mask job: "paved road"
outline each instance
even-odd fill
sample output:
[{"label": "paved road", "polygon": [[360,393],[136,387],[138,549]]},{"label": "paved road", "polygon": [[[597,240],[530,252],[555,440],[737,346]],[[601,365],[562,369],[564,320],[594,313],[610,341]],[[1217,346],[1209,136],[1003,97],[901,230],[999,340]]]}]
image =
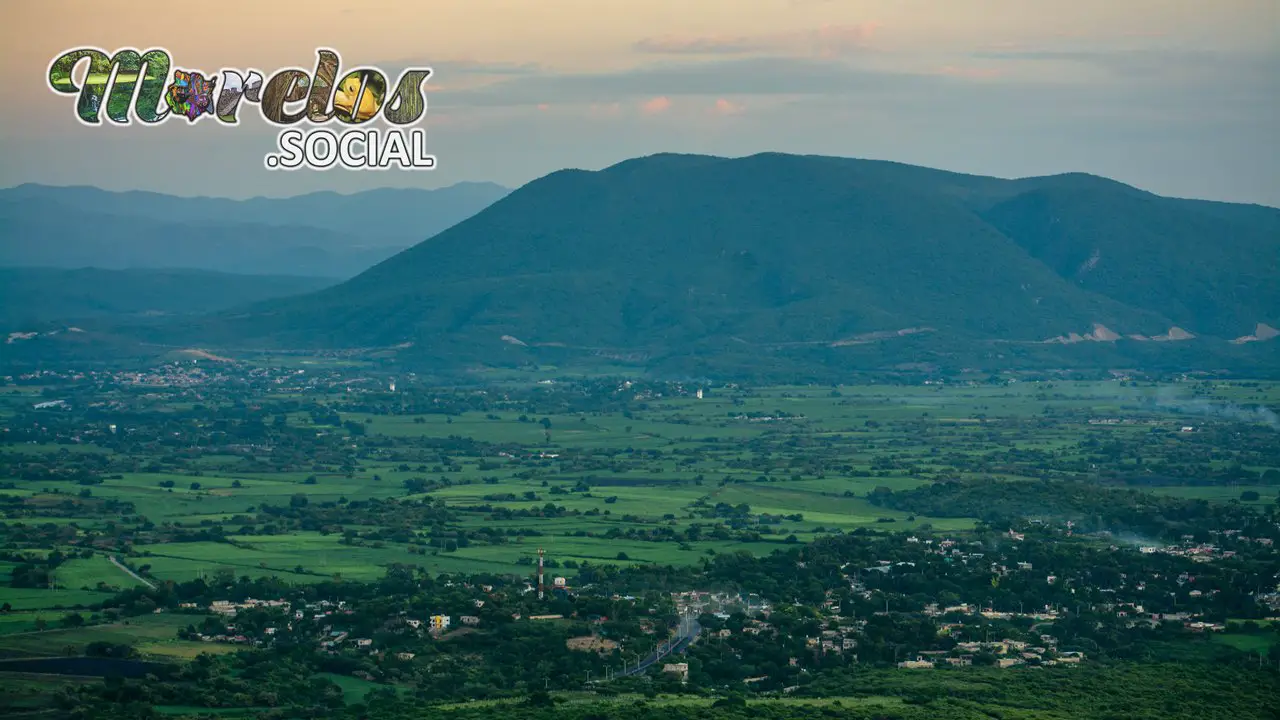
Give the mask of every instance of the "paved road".
[{"label": "paved road", "polygon": [[154,583],[140,576],[123,564],[114,556],[109,556],[110,561],[116,566],[139,582],[147,586],[148,588],[155,589]]},{"label": "paved road", "polygon": [[671,655],[683,652],[688,646],[701,633],[701,627],[697,620],[692,618],[687,618],[679,625],[675,634],[651,653],[634,666],[627,667],[625,671],[614,674],[610,678],[633,676],[645,672],[648,668]]}]

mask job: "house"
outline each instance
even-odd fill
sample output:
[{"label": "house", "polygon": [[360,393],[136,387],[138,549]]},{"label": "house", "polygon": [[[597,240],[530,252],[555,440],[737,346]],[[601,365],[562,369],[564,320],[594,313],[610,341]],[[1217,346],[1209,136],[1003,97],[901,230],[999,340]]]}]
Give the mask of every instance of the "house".
[{"label": "house", "polygon": [[411,652],[400,652],[396,654],[396,658],[403,661],[407,661],[412,660],[415,656],[415,654]]},{"label": "house", "polygon": [[440,615],[430,616],[429,622],[431,630],[436,631],[443,631],[448,629],[451,623],[451,619],[450,616]]},{"label": "house", "polygon": [[1024,663],[1021,659],[1013,658],[1005,658],[999,658],[997,661],[997,666],[1001,668],[1006,668]]},{"label": "house", "polygon": [[371,647],[373,642],[372,639],[362,638],[355,640],[357,647],[364,648]]},{"label": "house", "polygon": [[415,629],[419,629],[422,624],[422,620],[413,619],[409,619],[405,621],[411,628]]},{"label": "house", "polygon": [[679,676],[682,682],[687,682],[688,676],[688,663],[669,663],[664,665],[663,670],[663,674],[673,674]]},{"label": "house", "polygon": [[972,655],[963,655],[959,657],[951,657],[945,658],[945,662],[949,664],[949,665],[963,667],[972,665]]},{"label": "house", "polygon": [[224,615],[233,616],[236,614],[237,610],[236,606],[229,601],[222,600],[218,600],[211,603],[209,610],[214,613]]},{"label": "house", "polygon": [[460,621],[465,625],[472,626],[477,626],[480,622],[480,617],[474,616],[466,615],[468,616],[461,616]]},{"label": "house", "polygon": [[931,662],[920,657],[918,657],[914,660],[910,660],[897,663],[897,668],[916,669],[930,669],[934,668],[934,664]]}]

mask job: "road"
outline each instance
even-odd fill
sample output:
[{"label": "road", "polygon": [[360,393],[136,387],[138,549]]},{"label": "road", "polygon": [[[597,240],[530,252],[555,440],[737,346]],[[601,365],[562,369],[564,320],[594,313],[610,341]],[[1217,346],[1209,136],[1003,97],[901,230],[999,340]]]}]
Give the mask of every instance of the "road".
[{"label": "road", "polygon": [[123,564],[114,556],[109,556],[110,561],[116,566],[139,582],[152,589],[155,589],[155,585],[150,581],[143,578]]},{"label": "road", "polygon": [[609,675],[609,679],[638,675],[646,671],[649,667],[670,656],[684,651],[688,646],[701,633],[701,626],[694,617],[684,617],[681,622],[675,634],[634,666],[628,666],[623,671]]}]

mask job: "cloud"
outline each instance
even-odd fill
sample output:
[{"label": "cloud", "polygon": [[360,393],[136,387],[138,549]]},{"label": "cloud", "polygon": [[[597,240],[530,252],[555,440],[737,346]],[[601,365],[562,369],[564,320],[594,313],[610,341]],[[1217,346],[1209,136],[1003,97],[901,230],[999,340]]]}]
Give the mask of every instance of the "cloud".
[{"label": "cloud", "polygon": [[393,80],[407,68],[432,68],[433,74],[428,81],[429,85],[442,78],[457,80],[463,78],[499,78],[535,75],[545,72],[545,68],[537,63],[513,63],[459,59],[400,58],[372,64],[391,75]]},{"label": "cloud", "polygon": [[644,114],[653,115],[662,113],[670,109],[672,103],[669,97],[663,96],[659,96],[644,102],[641,106],[641,110]]},{"label": "cloud", "polygon": [[937,74],[951,77],[955,77],[969,79],[985,79],[998,77],[1003,75],[1003,71],[993,68],[960,67],[951,65],[947,65],[937,69]]},{"label": "cloud", "polygon": [[484,86],[442,94],[438,102],[447,105],[498,106],[533,105],[544,102],[563,104],[599,104],[634,98],[675,97],[688,95],[718,97],[764,95],[860,95],[876,92],[907,93],[932,90],[951,79],[919,73],[905,73],[859,69],[841,61],[794,58],[736,58],[725,60],[650,65],[613,72],[545,74],[490,83]]},{"label": "cloud", "polygon": [[1236,80],[1254,81],[1266,78],[1274,79],[1280,71],[1280,52],[1234,52],[1230,53],[1184,49],[1168,49],[1156,48],[1132,49],[1052,48],[1032,49],[1017,46],[981,50],[970,53],[970,58],[1010,62],[1045,63],[1069,63],[1099,69],[1111,76],[1133,78],[1185,78],[1195,75],[1233,76]]},{"label": "cloud", "polygon": [[550,106],[546,103],[540,103],[537,107],[538,110],[544,112],[548,110]]},{"label": "cloud", "polygon": [[620,115],[621,111],[621,104],[617,102],[603,104],[593,103],[590,105],[588,114],[593,117],[614,117]]},{"label": "cloud", "polygon": [[712,113],[719,115],[736,115],[741,113],[746,109],[743,105],[735,103],[724,98],[717,98],[713,104]]},{"label": "cloud", "polygon": [[855,25],[830,25],[810,30],[747,36],[667,36],[643,39],[633,44],[633,51],[644,54],[669,55],[738,55],[761,54],[806,55],[829,58],[842,56],[865,50],[867,41],[879,27],[875,22]]}]

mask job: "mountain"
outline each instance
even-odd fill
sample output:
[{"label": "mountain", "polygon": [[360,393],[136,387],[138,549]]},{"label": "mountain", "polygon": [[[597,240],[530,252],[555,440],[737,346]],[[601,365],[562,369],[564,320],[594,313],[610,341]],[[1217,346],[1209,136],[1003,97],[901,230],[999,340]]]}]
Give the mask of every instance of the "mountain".
[{"label": "mountain", "polygon": [[0,332],[35,332],[53,322],[67,323],[106,317],[135,316],[158,318],[211,312],[271,298],[309,292],[337,283],[336,279],[288,276],[236,275],[203,271],[134,269],[128,270],[28,268],[0,268]]},{"label": "mountain", "polygon": [[346,195],[322,192],[281,199],[184,198],[142,191],[110,192],[90,187],[56,187],[26,185],[0,190],[0,223],[5,228],[0,243],[0,266],[99,267],[113,269],[136,268],[187,268],[244,273],[348,277],[471,216],[509,192],[506,188],[488,183],[464,183],[436,190],[382,189]]},{"label": "mountain", "polygon": [[169,331],[172,342],[249,347],[402,347],[401,356],[434,366],[621,358],[679,372],[850,366],[912,362],[1063,364],[1147,363],[1172,358],[1175,365],[1232,360],[1221,353],[1268,352],[1280,342],[1227,343],[1280,320],[1276,291],[1279,209],[1162,198],[1104,178],[1080,174],[1012,180],[973,176],[879,161],[766,154],[736,159],[664,154],[627,161],[597,172],[564,170],[531,182],[473,217],[341,284],[307,295],[268,301]]},{"label": "mountain", "polygon": [[1233,337],[1246,334],[1255,324],[1276,316],[1280,306],[1280,247],[1280,211],[1249,206],[1172,200],[1129,188],[1096,182],[1076,185],[1044,182],[988,209],[982,217],[1071,284],[1133,306],[1146,308],[1171,319],[1175,324],[1199,333]]}]

